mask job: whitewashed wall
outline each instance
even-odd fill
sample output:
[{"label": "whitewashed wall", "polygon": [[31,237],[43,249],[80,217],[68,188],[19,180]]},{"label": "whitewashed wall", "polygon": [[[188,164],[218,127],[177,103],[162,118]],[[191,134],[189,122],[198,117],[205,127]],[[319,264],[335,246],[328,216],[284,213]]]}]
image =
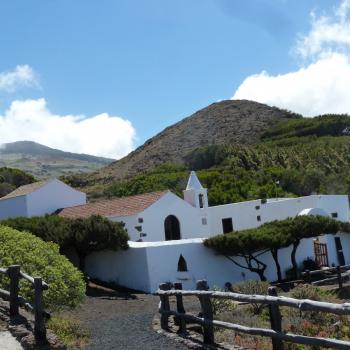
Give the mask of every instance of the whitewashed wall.
[{"label": "whitewashed wall", "polygon": [[[330,215],[334,212],[338,213],[338,219],[342,221],[349,221],[349,202],[347,195],[312,195],[312,196],[293,198],[283,198],[276,200],[270,199],[263,205],[260,200],[256,200],[217,206],[209,207],[209,212],[211,227],[210,232],[212,236],[223,232],[222,223],[222,218],[232,218],[234,230],[239,230],[257,227],[264,223],[276,220],[280,220],[297,216],[303,209],[312,208],[322,208]],[[259,215],[262,221],[256,220]]]},{"label": "whitewashed wall", "polygon": [[125,251],[110,251],[96,252],[90,255],[86,259],[86,267],[85,272],[90,276],[108,282],[114,282],[122,286],[141,291],[147,292],[151,292],[150,280],[147,262],[147,248],[134,246]]},{"label": "whitewashed wall", "polygon": [[21,197],[16,197],[0,200],[0,220],[4,219],[17,217],[22,216],[27,216],[27,208],[26,197],[24,196],[19,196]]},{"label": "whitewashed wall", "polygon": [[84,204],[86,203],[86,194],[82,192],[75,190],[69,186],[58,180],[54,179],[42,187],[35,191],[27,195],[27,216],[38,216],[46,214],[50,214],[57,210],[57,209]]},{"label": "whitewashed wall", "polygon": [[[207,217],[207,213],[205,209],[196,209],[171,192],[168,192],[156,202],[142,212],[136,215],[125,217],[114,217],[109,219],[116,221],[124,221],[131,240],[136,240],[140,237],[139,232],[135,230],[135,226],[142,226],[142,232],[148,235],[142,239],[146,242],[165,241],[164,222],[167,216],[172,215],[176,216],[180,223],[181,238],[185,239],[189,238],[208,237],[210,228],[209,221],[206,226],[202,224],[202,218]],[[138,223],[138,218],[143,218],[143,223]]]},{"label": "whitewashed wall", "polygon": [[[189,239],[189,240],[158,242],[148,242],[142,243],[130,242],[130,247],[127,251],[117,252],[101,252],[95,253],[88,257],[86,265],[86,272],[91,276],[109,282],[113,281],[123,286],[147,292],[153,292],[158,289],[159,284],[167,281],[183,283],[184,288],[189,289],[195,288],[195,282],[199,279],[207,279],[210,286],[215,286],[223,288],[226,282],[235,283],[243,280],[258,279],[258,275],[247,270],[238,267],[225,257],[218,255],[211,249],[205,247],[200,239]],[[301,265],[304,260],[309,257],[314,258],[313,238],[302,240],[298,248],[296,256],[297,262]],[[268,265],[265,274],[268,280],[273,281],[277,279],[275,264],[270,253],[266,253],[259,258]],[[285,275],[285,270],[291,267],[291,261],[290,257],[292,246],[279,250],[279,260],[283,274]],[[328,251],[330,264],[338,265],[334,243],[334,235],[324,235],[320,239],[329,242]],[[350,235],[340,233],[346,263],[350,262]],[[177,272],[178,261],[181,253],[187,262],[188,272]],[[234,258],[239,262],[239,258]]]}]

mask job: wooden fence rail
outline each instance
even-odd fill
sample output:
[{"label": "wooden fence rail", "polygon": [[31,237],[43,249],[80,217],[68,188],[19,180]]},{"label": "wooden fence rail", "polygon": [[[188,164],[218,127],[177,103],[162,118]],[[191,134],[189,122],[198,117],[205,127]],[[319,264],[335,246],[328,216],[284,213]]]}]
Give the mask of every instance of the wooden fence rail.
[{"label": "wooden fence rail", "polygon": [[[19,315],[19,306],[22,306],[35,313],[34,334],[36,341],[40,343],[46,341],[46,333],[45,318],[49,317],[48,313],[44,311],[42,303],[43,291],[50,287],[43,281],[41,277],[32,277],[21,271],[19,265],[12,265],[7,268],[0,268],[0,274],[6,275],[10,280],[10,290],[8,291],[0,289],[0,297],[10,302],[10,316],[15,317]],[[32,284],[34,291],[34,305],[32,305],[19,295],[19,282],[21,278],[25,279]]]},{"label": "wooden fence rail", "polygon": [[[350,265],[344,265],[342,266],[338,266],[329,268],[325,268],[321,270],[315,270],[311,271],[307,270],[304,273],[303,271],[301,275],[305,280],[305,282],[310,283],[314,285],[321,285],[338,283],[340,290],[343,286],[343,282],[346,277],[348,282],[350,277],[349,271],[350,269]],[[326,273],[328,274],[331,273],[335,274],[335,276],[312,282],[312,276],[322,274],[323,274]]]},{"label": "wooden fence rail", "polygon": [[[283,350],[285,341],[299,344],[340,349],[350,349],[350,342],[336,339],[305,336],[282,332],[281,316],[279,306],[285,306],[292,307],[301,310],[326,312],[341,315],[350,315],[350,303],[336,304],[325,302],[314,301],[306,299],[302,300],[281,296],[277,296],[277,291],[276,287],[270,287],[268,291],[268,295],[249,295],[227,292],[209,291],[208,285],[205,280],[197,281],[197,290],[193,291],[182,290],[180,283],[173,286],[177,289],[172,289],[172,285],[168,283],[161,284],[156,294],[160,297],[159,311],[161,315],[161,327],[167,331],[169,328],[169,316],[175,316],[175,322],[179,327],[179,332],[183,333],[186,332],[186,323],[195,323],[201,325],[203,329],[203,340],[205,344],[214,344],[214,327],[224,328],[251,335],[267,337],[271,338],[274,350]],[[269,313],[271,329],[248,327],[242,325],[215,320],[213,316],[213,310],[211,302],[212,298],[234,300],[239,302],[267,304],[269,307]],[[187,314],[184,308],[183,298],[187,296],[197,296],[200,302],[202,317]],[[171,310],[169,300],[170,296],[176,296],[177,311]]]}]

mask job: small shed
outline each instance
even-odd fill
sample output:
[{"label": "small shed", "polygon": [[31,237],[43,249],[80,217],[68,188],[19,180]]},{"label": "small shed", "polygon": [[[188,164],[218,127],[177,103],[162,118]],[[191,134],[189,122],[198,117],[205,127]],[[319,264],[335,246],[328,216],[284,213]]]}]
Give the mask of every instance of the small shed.
[{"label": "small shed", "polygon": [[23,217],[39,216],[52,213],[61,208],[85,204],[86,202],[86,194],[76,190],[57,179],[50,179],[52,180],[41,181],[22,186],[0,199],[0,220],[10,218],[25,216]]}]

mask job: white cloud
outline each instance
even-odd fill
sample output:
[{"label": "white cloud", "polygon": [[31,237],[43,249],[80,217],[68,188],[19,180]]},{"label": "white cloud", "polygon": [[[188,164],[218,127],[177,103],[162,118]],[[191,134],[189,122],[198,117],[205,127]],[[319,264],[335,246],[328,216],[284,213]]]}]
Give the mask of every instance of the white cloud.
[{"label": "white cloud", "polygon": [[104,113],[87,118],[85,116],[71,115],[58,115],[51,112],[47,107],[45,99],[41,98],[36,100],[13,101],[4,115],[0,115],[0,139],[2,143],[24,140],[35,141],[54,148],[72,152],[83,153],[114,158],[118,159],[130,152],[134,148],[135,131],[130,121]]},{"label": "white cloud", "polygon": [[34,86],[38,84],[37,78],[35,73],[33,69],[28,65],[17,65],[14,70],[0,73],[0,90],[11,92],[15,90],[20,87],[27,86]]},{"label": "white cloud", "polygon": [[323,15],[318,17],[312,12],[311,17],[311,29],[307,34],[298,38],[294,51],[308,63],[296,71],[278,75],[271,75],[265,72],[247,77],[234,93],[233,99],[249,99],[291,110],[307,116],[313,116],[326,113],[350,113],[350,22],[348,18],[350,7],[350,0],[343,0],[338,7],[334,9],[333,14],[327,16]]}]

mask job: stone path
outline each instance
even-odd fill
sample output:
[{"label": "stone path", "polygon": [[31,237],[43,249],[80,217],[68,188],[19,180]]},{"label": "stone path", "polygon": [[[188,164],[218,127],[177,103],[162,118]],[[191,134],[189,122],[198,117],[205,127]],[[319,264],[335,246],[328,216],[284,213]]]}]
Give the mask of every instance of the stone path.
[{"label": "stone path", "polygon": [[80,309],[72,311],[71,316],[85,323],[90,330],[92,337],[92,342],[83,350],[111,350],[116,349],[131,350],[158,350],[162,349],[173,350],[185,350],[187,347],[155,332],[152,327],[152,320],[157,311],[158,307],[159,298],[151,295],[140,294],[130,295],[116,292],[112,293],[106,291],[89,289],[88,296]]},{"label": "stone path", "polygon": [[13,337],[9,331],[0,331],[0,349],[3,350],[23,350],[23,349],[19,342]]}]

